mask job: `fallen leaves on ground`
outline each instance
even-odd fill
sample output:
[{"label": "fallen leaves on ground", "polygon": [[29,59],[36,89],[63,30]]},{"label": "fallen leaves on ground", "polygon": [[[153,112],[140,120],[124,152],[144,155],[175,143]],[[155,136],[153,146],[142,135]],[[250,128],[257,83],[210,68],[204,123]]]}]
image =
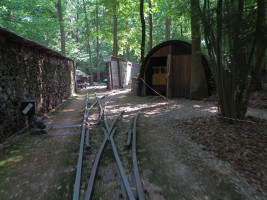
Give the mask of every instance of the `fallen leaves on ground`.
[{"label": "fallen leaves on ground", "polygon": [[251,95],[249,103],[250,107],[257,108],[262,108],[266,109],[267,107],[267,83],[262,83],[262,90],[258,91],[254,91]]},{"label": "fallen leaves on ground", "polygon": [[228,124],[215,116],[207,118],[194,118],[178,121],[177,126],[181,129],[193,140],[200,144],[204,145],[204,149],[213,152],[217,157],[230,163],[236,171],[244,175],[250,184],[254,185],[260,191],[264,191],[266,194],[267,182],[267,164],[266,160],[267,156],[267,126],[236,122],[235,124]]}]

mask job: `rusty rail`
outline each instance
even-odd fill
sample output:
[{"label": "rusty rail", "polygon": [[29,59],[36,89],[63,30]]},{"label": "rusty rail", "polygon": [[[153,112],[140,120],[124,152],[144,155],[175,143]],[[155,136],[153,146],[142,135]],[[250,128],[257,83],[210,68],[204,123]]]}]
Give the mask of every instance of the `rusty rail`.
[{"label": "rusty rail", "polygon": [[[127,178],[127,176],[121,162],[114,139],[114,135],[117,129],[118,128],[114,127],[118,119],[123,113],[124,111],[119,112],[110,125],[108,123],[106,113],[106,108],[111,98],[105,102],[104,109],[102,106],[100,100],[106,96],[98,98],[95,90],[96,99],[89,109],[87,108],[88,102],[88,92],[87,94],[86,103],[83,122],[80,146],[79,156],[78,160],[76,176],[74,188],[74,193],[73,200],[79,200],[82,163],[83,154],[84,146],[88,148],[90,147],[89,140],[89,129],[87,129],[85,136],[86,121],[91,110],[96,104],[100,104],[99,105],[100,110],[99,117],[101,121],[101,111],[103,114],[103,124],[106,128],[102,127],[102,129],[104,134],[104,138],[99,149],[95,158],[92,170],[89,179],[85,195],[85,200],[90,200],[92,196],[94,184],[98,166],[104,149],[109,140],[110,141],[115,159],[125,188],[129,199],[131,200],[135,200],[135,198],[130,184]],[[133,168],[138,194],[140,200],[145,200],[144,190],[143,189],[138,168],[136,152],[136,128],[137,118],[141,111],[141,109],[134,118],[133,123],[133,128],[128,130],[128,134],[127,145],[130,146],[131,140],[132,137],[132,148],[133,164]]]},{"label": "rusty rail", "polygon": [[81,175],[82,165],[83,152],[84,146],[84,138],[86,125],[87,113],[88,98],[88,94],[87,92],[87,97],[86,99],[84,115],[82,127],[82,131],[80,145],[79,155],[78,159],[76,175],[75,183],[74,187],[74,191],[73,200],[79,200],[80,188]]},{"label": "rusty rail", "polygon": [[137,118],[139,115],[141,111],[141,109],[137,114],[134,119],[132,132],[133,136],[132,147],[133,163],[134,172],[135,178],[136,183],[139,197],[139,200],[145,200],[145,197],[143,188],[140,177],[138,166],[136,152],[136,128]]}]

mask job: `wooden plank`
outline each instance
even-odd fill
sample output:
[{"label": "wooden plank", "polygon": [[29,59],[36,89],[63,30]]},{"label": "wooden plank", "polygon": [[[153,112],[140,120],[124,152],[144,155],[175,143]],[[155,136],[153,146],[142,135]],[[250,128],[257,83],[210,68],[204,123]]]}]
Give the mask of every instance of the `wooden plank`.
[{"label": "wooden plank", "polygon": [[161,48],[154,53],[152,57],[162,57],[166,56],[167,58],[167,56],[172,54],[171,53],[172,48],[171,47],[173,46],[169,45],[167,46],[166,46],[162,48]]},{"label": "wooden plank", "polygon": [[172,66],[173,71],[171,75],[171,77],[173,80],[171,86],[172,84],[173,92],[173,97],[188,97],[190,89],[191,71],[191,55],[185,55],[181,56],[173,56],[173,68]]}]

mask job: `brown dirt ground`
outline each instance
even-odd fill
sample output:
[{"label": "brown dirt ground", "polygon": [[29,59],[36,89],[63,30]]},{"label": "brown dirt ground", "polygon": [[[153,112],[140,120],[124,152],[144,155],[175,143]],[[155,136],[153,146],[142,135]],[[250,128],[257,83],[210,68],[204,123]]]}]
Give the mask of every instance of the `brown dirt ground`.
[{"label": "brown dirt ground", "polygon": [[256,108],[267,109],[267,83],[263,83],[262,86],[262,90],[260,91],[256,91],[252,93],[250,100],[250,107]]}]

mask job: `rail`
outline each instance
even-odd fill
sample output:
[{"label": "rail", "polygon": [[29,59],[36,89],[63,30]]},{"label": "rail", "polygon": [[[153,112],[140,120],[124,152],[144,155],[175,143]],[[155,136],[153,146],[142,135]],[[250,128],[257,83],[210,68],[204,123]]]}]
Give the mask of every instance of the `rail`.
[{"label": "rail", "polygon": [[[118,152],[114,139],[117,128],[115,125],[118,119],[125,112],[123,111],[119,112],[113,120],[110,126],[108,123],[107,118],[107,113],[106,108],[111,99],[111,97],[105,102],[104,107],[101,105],[101,101],[105,96],[99,98],[97,95],[95,89],[95,95],[96,99],[88,110],[88,94],[87,92],[86,102],[82,127],[82,131],[80,143],[80,147],[77,166],[76,177],[75,181],[74,190],[73,200],[79,200],[80,196],[81,175],[82,169],[82,163],[84,151],[84,145],[86,148],[90,148],[90,137],[89,139],[90,131],[88,128],[86,132],[86,122],[89,118],[89,114],[94,106],[99,105],[99,118],[104,126],[102,129],[104,137],[95,157],[93,165],[87,185],[84,199],[87,200],[91,199],[92,197],[96,174],[98,169],[102,154],[108,142],[110,142],[117,165],[118,166],[122,181],[128,196],[129,200],[136,200],[131,186],[128,180],[120,158]],[[133,128],[129,129],[129,133],[127,141],[129,147],[132,138],[132,145],[133,167],[133,171],[138,192],[139,199],[144,200],[145,198],[144,192],[141,181],[137,163],[136,150],[136,128],[137,118],[141,111],[140,109],[134,118],[133,123]]]}]

